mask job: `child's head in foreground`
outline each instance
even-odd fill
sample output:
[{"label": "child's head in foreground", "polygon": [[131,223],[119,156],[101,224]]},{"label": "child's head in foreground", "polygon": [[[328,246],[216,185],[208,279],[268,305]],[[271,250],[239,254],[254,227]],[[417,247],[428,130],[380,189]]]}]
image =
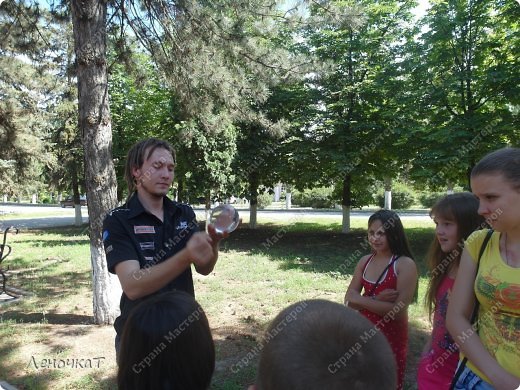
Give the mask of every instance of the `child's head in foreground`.
[{"label": "child's head in foreground", "polygon": [[272,322],[267,331],[258,369],[256,386],[256,390],[293,389],[324,389],[328,390],[345,389],[373,390],[396,389],[396,367],[393,353],[384,335],[377,331],[373,324],[356,311],[337,303],[318,299],[298,302],[284,309]]}]

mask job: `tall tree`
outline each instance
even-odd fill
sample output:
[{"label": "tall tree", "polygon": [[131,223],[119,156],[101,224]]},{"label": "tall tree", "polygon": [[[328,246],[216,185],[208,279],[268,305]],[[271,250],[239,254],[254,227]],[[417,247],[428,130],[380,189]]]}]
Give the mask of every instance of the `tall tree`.
[{"label": "tall tree", "polygon": [[75,79],[74,54],[74,45],[72,33],[72,25],[67,12],[63,13],[53,10],[54,19],[61,25],[61,34],[56,34],[55,39],[59,39],[61,46],[57,63],[58,67],[56,75],[61,81],[60,88],[52,105],[49,109],[53,112],[53,131],[51,138],[53,145],[53,151],[58,162],[45,174],[50,189],[56,189],[72,195],[75,212],[75,225],[80,227],[83,223],[80,196],[85,190],[85,185],[83,164],[84,156],[80,133],[78,127],[77,87]]},{"label": "tall tree", "polygon": [[517,4],[486,0],[440,0],[434,2],[422,21],[423,31],[410,54],[408,61],[412,64],[415,108],[418,125],[412,135],[417,147],[417,156],[415,160],[413,173],[414,177],[435,187],[452,186],[459,183],[469,187],[469,173],[473,165],[486,152],[504,145],[518,142],[518,128],[513,124],[518,122],[518,98],[520,91],[518,80],[520,37],[518,26],[520,18],[520,8]]},{"label": "tall tree", "polygon": [[114,322],[117,312],[117,301],[114,297],[113,289],[118,285],[115,277],[109,275],[102,240],[102,225],[105,214],[116,205],[116,180],[112,157],[112,138],[107,78],[106,43],[106,26],[107,2],[102,0],[90,0],[86,1],[72,0],[72,11],[78,86],[79,127],[81,131],[83,147],[85,152],[85,172],[87,187],[90,233],[90,245],[94,294],[93,299],[94,319],[97,324]]},{"label": "tall tree", "polygon": [[113,143],[113,154],[118,182],[118,201],[123,201],[127,195],[124,177],[124,164],[127,152],[134,143],[144,138],[153,136],[168,140],[178,148],[178,142],[176,126],[179,116],[169,89],[161,81],[160,75],[147,54],[133,52],[130,58],[124,57],[113,48],[109,53],[110,62],[109,77],[109,89],[112,121]]},{"label": "tall tree", "polygon": [[41,186],[39,178],[45,166],[51,166],[54,160],[51,155],[47,153],[50,123],[50,114],[46,109],[52,102],[56,82],[53,75],[55,58],[53,50],[52,34],[55,29],[50,23],[48,14],[41,14],[37,8],[26,4],[22,1],[12,1],[0,4],[0,183],[0,193],[20,196],[24,193],[37,191]]},{"label": "tall tree", "polygon": [[[402,162],[393,146],[398,138],[394,135],[404,130],[405,123],[395,110],[396,103],[395,99],[396,89],[404,87],[400,82],[397,61],[402,38],[410,31],[409,24],[414,1],[397,1],[393,0],[373,1],[352,1],[330,2],[334,5],[341,6],[348,5],[361,13],[358,24],[330,22],[309,30],[306,35],[310,49],[323,61],[330,63],[331,72],[318,74],[309,85],[319,91],[320,95],[316,105],[321,108],[321,113],[316,117],[313,132],[320,151],[323,173],[322,178],[340,186],[343,215],[343,233],[350,230],[350,210],[354,203],[361,203],[362,199],[353,198],[353,194],[360,194],[368,185],[367,180],[385,172],[391,178]],[[311,14],[318,16],[324,13],[324,7],[318,4],[311,8]],[[393,79],[393,89],[384,84]]]}]

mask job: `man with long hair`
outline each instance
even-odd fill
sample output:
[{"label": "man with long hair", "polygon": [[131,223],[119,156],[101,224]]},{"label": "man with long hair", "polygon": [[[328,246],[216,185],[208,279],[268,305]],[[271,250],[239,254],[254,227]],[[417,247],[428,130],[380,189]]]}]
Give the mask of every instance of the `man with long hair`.
[{"label": "man with long hair", "polygon": [[211,273],[217,261],[219,241],[226,235],[216,233],[212,225],[208,226],[208,233],[199,231],[194,212],[190,206],[172,201],[167,196],[174,178],[175,160],[175,151],[168,142],[150,137],[135,144],[128,152],[125,170],[125,178],[128,185],[129,195],[125,204],[110,211],[105,219],[103,229],[103,238],[109,272],[117,274],[123,290],[120,304],[121,314],[115,321],[114,326],[117,333],[115,343],[117,356],[119,353],[119,344],[124,324],[131,310],[142,301],[158,293],[175,290],[184,291],[194,296],[194,289],[191,270],[192,263],[198,273],[205,275]]}]

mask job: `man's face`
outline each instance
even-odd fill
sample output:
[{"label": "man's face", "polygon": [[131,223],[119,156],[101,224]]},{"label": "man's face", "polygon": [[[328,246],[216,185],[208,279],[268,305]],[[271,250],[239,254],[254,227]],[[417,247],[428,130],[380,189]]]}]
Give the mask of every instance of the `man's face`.
[{"label": "man's face", "polygon": [[[156,197],[162,197],[166,196],[173,181],[175,164],[171,153],[167,150],[163,148],[157,148],[146,161],[145,160],[141,168],[133,168],[133,174],[137,182],[137,188],[140,193],[144,192]],[[145,157],[148,155],[148,150],[146,150]]]}]

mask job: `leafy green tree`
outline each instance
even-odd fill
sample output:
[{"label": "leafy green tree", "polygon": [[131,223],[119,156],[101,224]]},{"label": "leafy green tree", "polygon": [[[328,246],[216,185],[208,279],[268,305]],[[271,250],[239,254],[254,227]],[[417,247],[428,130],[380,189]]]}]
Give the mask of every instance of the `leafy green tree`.
[{"label": "leafy green tree", "polygon": [[122,201],[125,184],[123,179],[124,163],[127,151],[133,143],[141,139],[152,136],[166,139],[174,145],[177,153],[177,166],[176,171],[177,193],[180,200],[189,202],[201,197],[209,198],[225,194],[233,176],[229,166],[236,147],[236,132],[234,126],[229,125],[228,129],[222,129],[217,132],[214,128],[207,129],[193,117],[189,117],[184,113],[171,89],[161,83],[156,70],[149,57],[144,54],[133,54],[132,60],[135,65],[130,68],[121,64],[114,64],[110,71],[110,90],[114,140],[114,155],[117,175],[120,180],[118,184],[118,199]]},{"label": "leafy green tree", "polygon": [[[404,85],[398,62],[403,37],[410,33],[411,8],[416,4],[412,1],[401,2],[390,0],[386,1],[352,1],[330,2],[337,6],[349,6],[360,11],[359,23],[340,23],[333,21],[307,31],[305,37],[310,50],[322,61],[330,64],[330,72],[317,73],[308,85],[320,93],[315,105],[320,108],[311,129],[316,146],[319,151],[319,162],[322,172],[320,176],[323,185],[336,185],[339,189],[343,211],[343,232],[350,230],[350,210],[352,206],[360,206],[370,199],[361,195],[376,177],[394,176],[404,163],[406,155],[398,147],[401,133],[406,131],[405,116],[400,113],[401,107],[396,97]],[[318,4],[310,8],[311,14],[320,17],[325,8]]]},{"label": "leafy green tree", "polygon": [[109,91],[111,106],[113,141],[113,154],[118,181],[117,194],[118,201],[122,201],[127,196],[124,178],[124,165],[127,152],[134,143],[142,139],[153,136],[165,139],[177,146],[178,134],[175,124],[179,116],[169,89],[161,83],[159,75],[150,58],[146,54],[134,52],[129,60],[131,65],[121,61],[120,54],[114,49],[109,57],[112,64],[109,71]]},{"label": "leafy green tree", "polygon": [[232,125],[216,133],[204,128],[203,124],[193,121],[179,124],[180,133],[178,142],[179,148],[179,166],[178,173],[181,190],[180,197],[185,200],[192,201],[201,197],[205,199],[206,209],[209,209],[211,199],[223,199],[228,196],[230,187],[234,180],[234,175],[231,166],[236,150],[237,129]]},{"label": "leafy green tree", "polygon": [[275,136],[264,127],[258,124],[250,124],[244,123],[240,125],[240,130],[237,141],[237,152],[232,165],[235,178],[235,184],[234,188],[237,194],[248,199],[250,203],[250,228],[256,228],[258,201],[259,195],[271,188],[279,181],[276,168],[279,161],[277,158],[278,142]]},{"label": "leafy green tree", "polygon": [[474,164],[487,152],[508,144],[516,144],[518,140],[518,106],[519,86],[518,79],[520,38],[518,26],[520,8],[517,4],[490,0],[443,0],[434,2],[422,21],[423,32],[410,50],[407,64],[412,70],[411,85],[415,86],[413,97],[417,125],[411,136],[417,149],[412,173],[414,178],[435,188],[464,184],[469,187],[469,173]]},{"label": "leafy green tree", "polygon": [[228,129],[235,121],[250,120],[269,125],[262,114],[252,109],[252,104],[265,101],[268,96],[268,84],[273,77],[286,74],[290,67],[283,50],[267,44],[273,32],[273,19],[283,17],[276,9],[276,2],[269,0],[259,0],[248,2],[224,1],[216,3],[192,1],[174,2],[162,0],[153,2],[129,1],[118,10],[121,23],[129,26],[150,54],[176,99],[186,119],[193,119],[205,129],[216,131]]}]

